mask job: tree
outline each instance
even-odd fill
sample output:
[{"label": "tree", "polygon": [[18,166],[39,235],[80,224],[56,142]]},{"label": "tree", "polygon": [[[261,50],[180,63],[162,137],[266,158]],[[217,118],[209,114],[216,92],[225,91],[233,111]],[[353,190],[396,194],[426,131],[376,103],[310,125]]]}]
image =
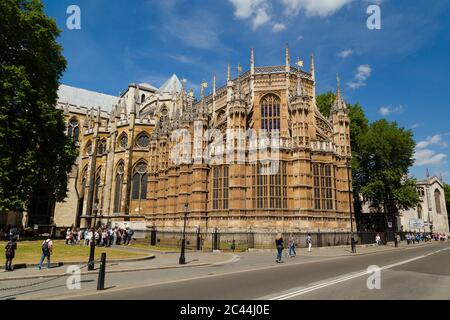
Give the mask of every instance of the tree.
[{"label": "tree", "polygon": [[316,97],[316,104],[319,110],[325,117],[329,117],[331,112],[332,105],[335,100],[335,95],[333,92],[329,91],[329,92],[320,95]]},{"label": "tree", "polygon": [[449,221],[450,219],[450,185],[446,184],[444,184],[445,198],[446,203],[447,213],[449,217]]},{"label": "tree", "polygon": [[382,119],[371,124],[368,131],[360,136],[358,143],[358,165],[355,183],[360,187],[361,194],[369,201],[371,207],[378,212],[383,212],[387,215],[392,215],[394,222],[396,214],[401,210],[405,210],[415,207],[420,201],[418,193],[416,191],[416,180],[408,177],[409,169],[414,163],[414,154],[415,144],[412,131],[398,127],[397,122],[392,122]]},{"label": "tree", "polygon": [[67,192],[67,177],[76,158],[76,148],[65,134],[65,125],[62,113],[56,109],[58,82],[67,64],[61,52],[63,48],[55,41],[60,33],[54,21],[45,15],[41,0],[2,0],[0,4],[0,14],[2,22],[0,26],[0,210],[29,210],[30,218],[37,209],[42,214],[49,214],[40,206],[36,206],[37,200],[47,203],[47,209],[56,201],[63,201]]}]

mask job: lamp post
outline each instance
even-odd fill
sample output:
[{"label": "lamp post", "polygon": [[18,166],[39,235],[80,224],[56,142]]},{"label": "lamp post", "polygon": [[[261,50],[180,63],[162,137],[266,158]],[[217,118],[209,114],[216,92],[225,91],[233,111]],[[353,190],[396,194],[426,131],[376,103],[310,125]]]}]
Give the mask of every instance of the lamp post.
[{"label": "lamp post", "polygon": [[183,231],[181,248],[181,252],[179,260],[179,264],[182,265],[186,264],[185,253],[185,241],[186,243],[185,235],[186,223],[188,212],[188,204],[187,202],[184,206],[184,224]]},{"label": "lamp post", "polygon": [[90,246],[90,252],[88,266],[88,271],[90,271],[94,270],[95,249],[96,244],[95,233],[95,227],[98,209],[98,202],[96,201],[93,206],[94,216],[94,225],[92,228],[92,236]]},{"label": "lamp post", "polygon": [[350,221],[351,227],[351,247],[352,253],[356,253],[356,247],[354,235],[353,225],[353,221],[352,202],[352,189],[350,177],[351,161],[349,157],[347,160],[347,170],[348,186],[349,206]]}]

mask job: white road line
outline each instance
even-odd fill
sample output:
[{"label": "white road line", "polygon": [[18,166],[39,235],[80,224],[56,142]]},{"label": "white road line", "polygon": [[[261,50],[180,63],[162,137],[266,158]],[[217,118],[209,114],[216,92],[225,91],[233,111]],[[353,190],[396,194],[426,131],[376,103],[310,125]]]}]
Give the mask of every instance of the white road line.
[{"label": "white road line", "polygon": [[[329,281],[299,290],[288,293],[269,299],[270,300],[286,300],[298,296],[314,291],[330,286],[350,280],[367,275],[367,271],[362,271],[355,274],[350,274],[341,276],[340,278]],[[450,249],[449,247],[445,249],[440,250],[424,255],[420,256],[393,264],[382,267],[381,270],[385,270],[389,269],[416,261],[425,258],[430,255],[438,253]]]}]

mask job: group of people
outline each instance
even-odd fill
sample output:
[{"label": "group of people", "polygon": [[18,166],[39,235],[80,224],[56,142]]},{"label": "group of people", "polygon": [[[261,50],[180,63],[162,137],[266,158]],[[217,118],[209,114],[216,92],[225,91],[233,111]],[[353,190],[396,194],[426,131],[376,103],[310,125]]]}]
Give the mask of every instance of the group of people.
[{"label": "group of people", "polygon": [[16,240],[18,240],[20,236],[21,232],[23,228],[22,227],[20,228],[11,226],[7,226],[6,229],[0,228],[0,241],[9,240],[13,239],[11,238],[16,238]]},{"label": "group of people", "polygon": [[[282,262],[283,251],[285,247],[283,238],[281,234],[278,234],[275,240],[275,244],[277,249],[277,253],[276,262],[278,263],[282,263],[283,261]],[[288,239],[288,243],[287,247],[288,251],[288,256],[292,258],[296,256],[296,243],[293,234],[290,234]],[[311,234],[308,234],[306,240],[306,245],[308,249],[308,252],[312,252],[312,239]]]},{"label": "group of people", "polygon": [[108,247],[118,245],[130,245],[133,239],[134,231],[130,228],[125,228],[117,227],[113,228],[109,227],[110,228],[87,229],[69,228],[66,232],[66,245],[82,245],[89,246],[93,240],[95,241],[95,245],[98,246]]},{"label": "group of people", "polygon": [[434,234],[428,233],[422,233],[424,232],[416,233],[410,232],[406,234],[406,240],[408,245],[423,242],[440,241],[445,241],[450,239],[449,236],[443,233],[438,233]]}]

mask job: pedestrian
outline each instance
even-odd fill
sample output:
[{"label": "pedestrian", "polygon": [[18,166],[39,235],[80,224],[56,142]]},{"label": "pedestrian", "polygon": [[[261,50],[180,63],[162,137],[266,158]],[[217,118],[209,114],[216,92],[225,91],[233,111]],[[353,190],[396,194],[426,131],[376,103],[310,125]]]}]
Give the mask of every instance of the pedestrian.
[{"label": "pedestrian", "polygon": [[277,257],[276,262],[278,263],[282,263],[282,254],[284,247],[284,242],[281,233],[279,233],[276,238],[276,242],[275,240],[277,251]]},{"label": "pedestrian", "polygon": [[308,252],[311,252],[312,250],[311,251],[312,247],[312,238],[310,233],[308,233],[306,243],[308,248]]},{"label": "pedestrian", "polygon": [[43,269],[42,268],[43,261],[47,258],[47,269],[50,269],[51,257],[51,256],[53,252],[53,243],[50,236],[48,236],[47,240],[45,240],[42,244],[42,255],[39,264],[39,270]]},{"label": "pedestrian", "polygon": [[16,238],[14,236],[12,239],[8,241],[7,245],[5,247],[5,256],[6,260],[5,265],[5,271],[13,271],[12,264],[12,262],[15,256],[15,252],[17,248]]},{"label": "pedestrian", "polygon": [[377,246],[379,246],[381,242],[381,238],[379,234],[377,234],[375,239],[376,245]]},{"label": "pedestrian", "polygon": [[291,233],[288,242],[288,253],[289,257],[294,257],[296,256],[295,245],[295,240],[292,234]]},{"label": "pedestrian", "polygon": [[134,231],[133,229],[129,228],[128,227],[127,234],[127,244],[128,246],[131,245],[133,239]]},{"label": "pedestrian", "polygon": [[71,231],[69,227],[66,231],[66,245],[69,245],[70,237],[70,235]]}]

